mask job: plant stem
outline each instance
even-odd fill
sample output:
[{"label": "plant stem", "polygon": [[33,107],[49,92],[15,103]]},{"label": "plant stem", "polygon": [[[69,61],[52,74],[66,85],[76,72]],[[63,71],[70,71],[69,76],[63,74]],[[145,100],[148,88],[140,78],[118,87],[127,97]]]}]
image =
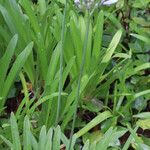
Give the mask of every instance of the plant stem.
[{"label": "plant stem", "polygon": [[63,55],[64,47],[65,33],[66,16],[67,8],[68,0],[66,0],[64,12],[63,17],[62,26],[61,39],[61,43],[60,58],[60,72],[59,87],[59,92],[57,104],[57,109],[56,120],[55,125],[57,126],[59,121],[60,107],[61,99],[61,95],[63,88],[62,81],[63,83],[62,79],[63,71]]},{"label": "plant stem", "polygon": [[86,33],[84,43],[82,58],[82,62],[80,66],[80,69],[78,81],[77,89],[75,101],[73,105],[75,105],[75,109],[73,117],[73,121],[71,131],[70,137],[69,150],[71,150],[72,139],[74,131],[76,118],[77,112],[77,110],[79,99],[80,88],[82,76],[84,67],[86,53],[88,40],[89,29],[90,21],[90,16],[88,11],[88,15],[86,29]]}]

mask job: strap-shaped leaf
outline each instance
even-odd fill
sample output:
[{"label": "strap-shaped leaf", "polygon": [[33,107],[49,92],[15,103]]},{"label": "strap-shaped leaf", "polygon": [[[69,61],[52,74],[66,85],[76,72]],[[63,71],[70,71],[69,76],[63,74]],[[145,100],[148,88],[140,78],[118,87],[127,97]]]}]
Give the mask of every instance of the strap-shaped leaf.
[{"label": "strap-shaped leaf", "polygon": [[77,137],[79,138],[80,137],[91,129],[95,126],[97,125],[108,118],[109,118],[113,115],[108,111],[104,111],[106,112],[101,113],[92,120],[84,127],[76,133]]},{"label": "strap-shaped leaf", "polygon": [[[7,77],[4,85],[3,90],[2,96],[5,98],[6,98],[9,91],[16,77],[24,65],[26,61],[32,50],[33,44],[33,42],[31,42],[31,43],[27,45],[27,46],[19,55],[13,65]],[[2,108],[5,102],[4,100],[1,104]]]},{"label": "strap-shaped leaf", "polygon": [[0,84],[1,82],[0,86],[0,96],[1,94],[2,88],[1,86],[3,86],[6,76],[9,66],[10,62],[15,51],[16,46],[17,44],[18,36],[16,35],[15,34],[9,43],[5,53],[0,62],[1,62],[0,65],[0,71],[1,69],[0,74]]},{"label": "strap-shaped leaf", "polygon": [[28,116],[25,116],[24,123],[23,136],[23,142],[24,150],[31,150],[32,149],[31,146],[31,139],[30,128],[30,124]]},{"label": "strap-shaped leaf", "polygon": [[119,30],[114,36],[105,54],[102,60],[102,63],[108,63],[112,56],[120,40],[122,34],[122,30]]},{"label": "strap-shaped leaf", "polygon": [[11,118],[10,119],[11,125],[11,129],[13,144],[13,150],[21,150],[21,144],[19,135],[18,126],[16,120],[16,119],[13,113],[11,113]]}]

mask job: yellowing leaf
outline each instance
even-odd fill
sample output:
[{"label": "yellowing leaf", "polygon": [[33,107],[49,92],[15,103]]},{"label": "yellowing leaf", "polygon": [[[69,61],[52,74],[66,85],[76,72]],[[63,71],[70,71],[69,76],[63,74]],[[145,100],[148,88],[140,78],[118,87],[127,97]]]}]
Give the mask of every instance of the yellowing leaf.
[{"label": "yellowing leaf", "polygon": [[143,129],[143,130],[148,129],[150,129],[150,119],[146,119],[144,120],[139,120],[137,121],[137,125]]}]

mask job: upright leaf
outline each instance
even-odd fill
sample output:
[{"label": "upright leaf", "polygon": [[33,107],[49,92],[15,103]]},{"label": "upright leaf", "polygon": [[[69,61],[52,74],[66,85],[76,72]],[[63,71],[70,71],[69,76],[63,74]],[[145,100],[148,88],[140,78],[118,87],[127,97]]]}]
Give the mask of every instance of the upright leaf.
[{"label": "upright leaf", "polygon": [[[26,61],[32,50],[33,44],[33,42],[31,42],[31,43],[27,45],[27,46],[21,53],[17,58],[12,67],[8,75],[4,84],[2,95],[3,95],[4,99],[6,98],[9,91],[16,77],[21,69],[24,65]],[[5,102],[4,100],[0,105],[2,108]]]},{"label": "upright leaf", "polygon": [[10,119],[11,125],[11,129],[13,144],[13,150],[21,150],[21,144],[19,135],[18,126],[16,120],[16,119],[13,113],[11,113],[11,118]]},{"label": "upright leaf", "polygon": [[24,124],[23,133],[23,144],[24,150],[31,150],[32,149],[31,146],[31,138],[30,125],[29,118],[26,116],[24,120]]}]

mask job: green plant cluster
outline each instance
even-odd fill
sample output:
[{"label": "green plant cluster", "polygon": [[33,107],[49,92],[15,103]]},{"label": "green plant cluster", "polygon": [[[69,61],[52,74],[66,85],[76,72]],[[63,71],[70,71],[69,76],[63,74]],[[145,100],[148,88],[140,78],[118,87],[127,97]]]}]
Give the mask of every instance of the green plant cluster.
[{"label": "green plant cluster", "polygon": [[[7,0],[0,0],[0,149],[22,150],[81,150],[127,150],[131,148],[139,150],[150,150],[150,136],[142,134],[146,131],[150,133],[150,50],[150,0],[120,0],[114,5],[97,7],[92,10],[87,9],[81,10],[75,5],[73,1],[65,0]],[[12,102],[13,114],[6,111],[9,107],[10,102]],[[17,101],[17,97],[19,94],[24,96]],[[138,132],[142,129],[142,133]]]}]

